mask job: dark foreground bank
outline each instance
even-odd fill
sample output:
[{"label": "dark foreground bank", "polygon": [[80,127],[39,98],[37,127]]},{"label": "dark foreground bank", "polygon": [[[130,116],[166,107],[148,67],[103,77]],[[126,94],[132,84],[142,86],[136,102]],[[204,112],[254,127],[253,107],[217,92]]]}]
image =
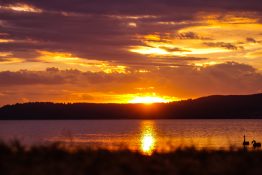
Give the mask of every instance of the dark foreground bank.
[{"label": "dark foreground bank", "polygon": [[241,150],[229,151],[210,151],[204,150],[198,151],[194,149],[183,149],[177,150],[171,153],[155,153],[150,156],[142,155],[143,154],[127,151],[115,151],[113,152],[105,150],[80,149],[73,151],[68,151],[58,145],[40,146],[36,146],[29,149],[26,149],[15,141],[14,143],[9,145],[2,143],[0,145],[0,174],[7,175],[64,175],[80,175],[95,174],[118,175],[122,174],[139,175],[156,174],[185,175],[189,174],[192,175],[196,174],[203,175],[243,175],[247,174],[252,175],[260,175],[262,172],[262,151],[245,151]]}]

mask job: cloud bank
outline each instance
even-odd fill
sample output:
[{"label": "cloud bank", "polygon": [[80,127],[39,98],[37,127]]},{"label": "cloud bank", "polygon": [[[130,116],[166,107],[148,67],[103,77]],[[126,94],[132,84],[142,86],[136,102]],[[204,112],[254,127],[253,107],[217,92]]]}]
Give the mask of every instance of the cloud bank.
[{"label": "cloud bank", "polygon": [[133,95],[153,94],[181,98],[192,98],[204,95],[217,94],[240,94],[261,92],[262,48],[262,0],[224,0],[216,1],[194,0],[124,0],[54,0],[50,1],[40,0],[2,0],[0,4],[0,90],[1,104],[25,101],[80,101],[103,102],[124,102]]}]

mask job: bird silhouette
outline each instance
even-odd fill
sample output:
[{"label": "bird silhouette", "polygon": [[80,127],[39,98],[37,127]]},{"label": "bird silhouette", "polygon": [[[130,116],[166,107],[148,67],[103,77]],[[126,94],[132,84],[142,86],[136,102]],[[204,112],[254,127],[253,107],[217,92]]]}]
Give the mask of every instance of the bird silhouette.
[{"label": "bird silhouette", "polygon": [[260,142],[256,142],[255,140],[252,141],[253,147],[254,148],[256,148],[261,147],[261,143]]},{"label": "bird silhouette", "polygon": [[249,141],[246,141],[245,138],[245,134],[244,137],[243,146],[248,146],[249,145]]}]

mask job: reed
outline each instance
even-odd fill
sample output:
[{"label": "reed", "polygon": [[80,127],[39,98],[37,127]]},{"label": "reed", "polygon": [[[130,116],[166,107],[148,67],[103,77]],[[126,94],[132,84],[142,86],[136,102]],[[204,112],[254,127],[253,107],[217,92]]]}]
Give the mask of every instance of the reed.
[{"label": "reed", "polygon": [[45,145],[38,145],[27,148],[16,141],[9,144],[1,142],[0,145],[0,174],[5,175],[55,175],[59,174],[64,175],[92,175],[96,174],[117,175],[123,174],[138,175],[156,174],[189,175],[239,175],[239,174],[243,175],[247,174],[252,175],[257,175],[262,173],[262,151],[259,150],[251,151],[239,149],[223,150],[197,150],[192,147],[190,148],[180,148],[168,153],[158,153],[156,152],[149,156],[140,153],[122,149],[117,151],[112,151],[99,149],[83,148],[69,150],[59,144]]}]

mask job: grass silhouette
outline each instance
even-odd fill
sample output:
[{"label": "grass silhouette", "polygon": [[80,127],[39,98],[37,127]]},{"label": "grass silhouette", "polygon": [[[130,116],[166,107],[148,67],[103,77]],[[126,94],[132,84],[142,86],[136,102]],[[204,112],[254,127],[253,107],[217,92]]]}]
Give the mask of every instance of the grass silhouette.
[{"label": "grass silhouette", "polygon": [[250,151],[237,149],[227,150],[197,150],[193,148],[185,148],[177,149],[172,152],[166,153],[158,153],[156,152],[149,156],[144,155],[138,152],[134,152],[127,150],[112,151],[99,149],[81,148],[69,150],[59,144],[33,146],[29,148],[23,147],[17,140],[9,144],[1,142],[0,145],[0,174],[5,175],[82,175],[95,174],[118,175],[122,174],[143,175],[151,174],[194,175],[222,175],[220,174],[237,175],[241,174],[257,175],[262,173],[262,150]]}]

